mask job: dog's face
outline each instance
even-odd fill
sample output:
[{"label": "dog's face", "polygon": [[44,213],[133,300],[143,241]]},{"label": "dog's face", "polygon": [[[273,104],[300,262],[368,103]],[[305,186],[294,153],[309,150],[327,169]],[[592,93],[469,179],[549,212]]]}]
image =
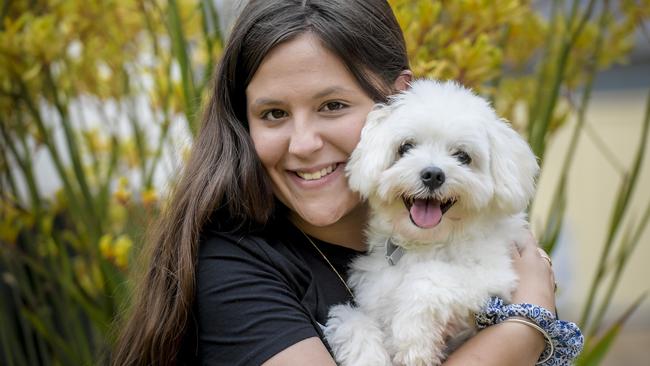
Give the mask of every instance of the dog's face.
[{"label": "dog's face", "polygon": [[391,224],[393,233],[409,241],[445,240],[454,230],[462,228],[465,222],[480,215],[510,215],[524,210],[534,192],[534,179],[538,170],[537,162],[526,142],[504,122],[499,119],[487,102],[470,91],[452,82],[442,83],[420,80],[413,83],[411,89],[395,97],[389,105],[378,107],[370,113],[359,144],[353,152],[346,168],[351,188],[369,200],[374,215],[380,215],[381,221]]}]

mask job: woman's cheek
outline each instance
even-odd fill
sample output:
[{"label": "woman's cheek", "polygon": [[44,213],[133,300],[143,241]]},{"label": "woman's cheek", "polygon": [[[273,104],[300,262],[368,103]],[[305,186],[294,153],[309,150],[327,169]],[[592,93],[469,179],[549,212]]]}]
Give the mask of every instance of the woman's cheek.
[{"label": "woman's cheek", "polygon": [[355,149],[358,144],[360,140],[361,132],[365,123],[367,113],[359,113],[354,116],[347,121],[345,148],[349,155]]},{"label": "woman's cheek", "polygon": [[277,140],[270,131],[265,131],[262,127],[251,125],[250,132],[256,153],[262,162],[265,168],[272,164],[279,159],[280,152],[278,150],[280,147],[276,140]]}]

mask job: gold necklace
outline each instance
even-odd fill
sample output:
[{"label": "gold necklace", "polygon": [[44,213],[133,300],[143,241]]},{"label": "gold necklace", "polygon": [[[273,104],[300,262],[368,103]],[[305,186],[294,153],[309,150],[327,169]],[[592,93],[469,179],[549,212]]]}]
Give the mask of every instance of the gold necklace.
[{"label": "gold necklace", "polygon": [[341,282],[345,287],[353,300],[355,300],[354,294],[348,286],[346,282],[340,274],[325,255],[320,249],[312,240],[302,229],[298,228],[300,231],[307,239],[322,257],[330,267],[335,274],[337,275]]}]

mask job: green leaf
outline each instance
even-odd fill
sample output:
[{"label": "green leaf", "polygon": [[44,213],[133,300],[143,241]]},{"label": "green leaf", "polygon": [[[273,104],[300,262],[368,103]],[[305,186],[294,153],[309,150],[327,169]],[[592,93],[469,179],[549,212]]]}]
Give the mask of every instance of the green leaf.
[{"label": "green leaf", "polygon": [[598,338],[585,344],[585,350],[578,360],[576,365],[581,366],[592,366],[599,365],[602,361],[619,334],[627,320],[636,310],[647,296],[647,292],[639,296],[635,302],[631,304],[625,312]]},{"label": "green leaf", "polygon": [[194,77],[192,67],[188,54],[188,45],[183,32],[179,8],[176,0],[170,0],[168,3],[168,26],[170,34],[172,38],[172,49],[180,67],[183,93],[185,101],[185,113],[190,130],[192,135],[196,135],[198,129],[196,125],[196,118],[199,101],[199,97],[194,85]]}]

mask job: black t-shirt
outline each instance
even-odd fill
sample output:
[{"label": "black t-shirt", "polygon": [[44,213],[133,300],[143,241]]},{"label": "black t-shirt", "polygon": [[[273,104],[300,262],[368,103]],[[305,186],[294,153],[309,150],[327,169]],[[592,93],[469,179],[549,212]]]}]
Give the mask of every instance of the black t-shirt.
[{"label": "black t-shirt", "polygon": [[[352,301],[350,295],[336,274],[313,246],[297,228],[285,221],[275,222],[271,228],[254,235],[211,233],[205,236],[200,245],[197,272],[197,287],[195,308],[198,325],[198,351],[201,364],[210,365],[259,365],[284,349],[304,339],[317,336],[323,339],[321,325],[326,323],[329,308],[333,305]],[[341,275],[346,278],[349,263],[359,252],[311,238]]]}]

